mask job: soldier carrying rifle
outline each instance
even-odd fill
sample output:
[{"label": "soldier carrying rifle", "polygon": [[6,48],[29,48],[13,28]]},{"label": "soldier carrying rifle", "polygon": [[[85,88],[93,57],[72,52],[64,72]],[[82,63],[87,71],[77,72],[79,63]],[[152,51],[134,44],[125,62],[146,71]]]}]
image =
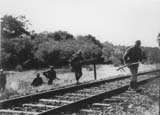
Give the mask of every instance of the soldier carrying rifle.
[{"label": "soldier carrying rifle", "polygon": [[51,85],[54,79],[58,79],[56,75],[56,71],[54,70],[54,66],[52,66],[51,65],[50,70],[43,72],[43,74],[48,80],[48,84]]},{"label": "soldier carrying rifle", "polygon": [[126,65],[128,65],[129,70],[130,68],[131,76],[131,80],[129,89],[136,90],[138,88],[137,83],[137,75],[139,64],[139,62],[142,62],[142,59],[146,57],[143,56],[143,53],[141,49],[141,41],[139,40],[138,39],[135,43],[135,45],[127,50],[125,53],[123,58]]}]

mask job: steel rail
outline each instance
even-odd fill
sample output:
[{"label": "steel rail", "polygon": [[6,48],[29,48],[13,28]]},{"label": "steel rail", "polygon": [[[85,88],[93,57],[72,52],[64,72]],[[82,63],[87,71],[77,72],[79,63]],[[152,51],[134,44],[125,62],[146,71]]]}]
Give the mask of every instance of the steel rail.
[{"label": "steel rail", "polygon": [[[61,113],[66,111],[75,112],[83,108],[87,105],[93,103],[98,102],[104,99],[105,98],[109,98],[115,95],[125,92],[127,90],[128,90],[129,85],[124,85],[126,86],[123,86],[119,88],[114,89],[109,91],[104,92],[90,97],[83,99],[80,100],[66,105],[52,109],[46,111],[38,114],[36,115],[59,115]],[[151,78],[148,78],[144,80],[139,81],[138,84],[139,85],[155,79],[158,78],[160,78],[160,75],[158,75]]]},{"label": "steel rail", "polygon": [[[47,91],[34,94],[23,96],[11,99],[1,100],[0,103],[0,107],[1,109],[5,109],[10,107],[14,105],[19,105],[23,103],[34,102],[32,101],[37,101],[42,98],[48,98],[55,95],[62,94],[67,93],[65,92],[70,92],[84,88],[91,87],[102,84],[108,82],[112,82],[118,80],[124,79],[130,77],[130,75],[126,75],[126,76],[113,77],[111,78],[95,81],[89,83],[85,83],[77,85],[72,86],[68,86],[65,88],[60,88],[53,90],[51,90]],[[144,72],[139,73],[138,75],[142,75],[156,72],[160,72],[160,68],[159,70],[155,70]]]}]

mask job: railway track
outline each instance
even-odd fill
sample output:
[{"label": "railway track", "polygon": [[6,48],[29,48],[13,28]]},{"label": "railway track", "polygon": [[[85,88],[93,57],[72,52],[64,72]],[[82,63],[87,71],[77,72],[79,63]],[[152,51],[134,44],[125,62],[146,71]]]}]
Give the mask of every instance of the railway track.
[{"label": "railway track", "polygon": [[[107,97],[107,96],[103,99],[97,102],[92,103],[73,113],[68,113],[64,115],[122,115],[120,114],[128,115],[132,114],[141,115],[145,113],[148,113],[148,115],[154,115],[158,114],[159,109],[157,110],[157,106],[154,104],[159,102],[159,89],[160,75],[158,78],[152,79],[151,79],[147,82],[140,84],[140,89],[142,89],[137,92],[135,91],[131,91],[127,90],[125,91],[110,97]],[[154,96],[153,94],[154,91]],[[158,107],[159,108],[159,105]]]},{"label": "railway track", "polygon": [[[94,103],[94,106],[107,106],[107,104],[103,104],[95,103],[94,102],[98,102],[103,99],[108,97],[108,98],[114,95],[116,95],[125,91],[128,89],[129,81],[130,83],[129,75],[127,76],[122,76],[117,78],[113,78],[86,83],[73,86],[69,86],[65,88],[61,88],[54,90],[52,90],[35,94],[24,96],[11,99],[8,99],[0,101],[0,115],[54,115],[58,115],[67,113],[73,111],[77,111],[82,108],[86,107],[86,105],[93,103]],[[139,83],[143,83],[154,78],[159,77],[160,71],[160,70],[153,70],[155,71],[151,71],[140,73],[139,74],[139,75],[143,75],[139,77]],[[157,77],[154,73],[158,73]],[[151,74],[149,75],[144,75],[146,74]]]}]

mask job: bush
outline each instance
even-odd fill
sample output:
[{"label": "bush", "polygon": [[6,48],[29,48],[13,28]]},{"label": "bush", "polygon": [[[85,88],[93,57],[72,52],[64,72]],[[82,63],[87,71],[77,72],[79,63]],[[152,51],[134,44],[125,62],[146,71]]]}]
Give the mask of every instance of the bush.
[{"label": "bush", "polygon": [[10,39],[11,40],[6,39],[2,39],[2,63],[3,61],[2,66],[5,68],[9,69],[13,69],[18,65],[22,65],[23,67],[23,62],[31,58],[33,58],[33,45],[30,37],[25,36],[25,37]]}]

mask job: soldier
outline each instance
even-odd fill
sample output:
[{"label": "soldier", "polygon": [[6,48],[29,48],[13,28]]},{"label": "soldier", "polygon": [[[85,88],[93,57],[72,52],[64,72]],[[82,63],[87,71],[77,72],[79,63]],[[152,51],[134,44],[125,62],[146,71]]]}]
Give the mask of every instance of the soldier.
[{"label": "soldier", "polygon": [[159,48],[160,48],[160,32],[157,37],[157,40]]},{"label": "soldier", "polygon": [[37,76],[33,81],[31,85],[35,86],[39,86],[42,85],[43,81],[42,78],[41,78],[39,73],[37,73]]},{"label": "soldier", "polygon": [[[157,37],[158,46],[160,51],[160,32]],[[160,65],[157,62],[156,67],[158,69],[160,68]],[[157,55],[158,55],[158,54]],[[158,56],[157,56],[158,57]]]},{"label": "soldier", "polygon": [[6,74],[5,74],[3,69],[0,69],[0,90],[3,91],[5,90],[6,82]]},{"label": "soldier", "polygon": [[56,70],[55,72],[53,65],[52,67],[51,65],[50,70],[43,72],[43,74],[48,80],[48,84],[51,85],[53,81],[53,80],[57,78],[56,75]]},{"label": "soldier", "polygon": [[139,61],[141,62],[143,58],[141,47],[141,42],[142,41],[138,40],[135,42],[135,45],[127,50],[126,53],[125,53],[123,58],[125,63],[128,64],[136,63],[137,64],[130,65],[128,68],[130,69],[131,75],[131,80],[129,89],[131,89],[136,90],[137,88],[137,76],[138,68],[139,64],[135,62],[139,62]]},{"label": "soldier", "polygon": [[82,56],[82,52],[80,51],[77,52],[77,53],[72,56],[71,61],[71,65],[75,73],[75,78],[76,76],[77,85],[79,82],[80,77],[81,79],[82,73],[82,66],[81,61],[83,60]]}]

